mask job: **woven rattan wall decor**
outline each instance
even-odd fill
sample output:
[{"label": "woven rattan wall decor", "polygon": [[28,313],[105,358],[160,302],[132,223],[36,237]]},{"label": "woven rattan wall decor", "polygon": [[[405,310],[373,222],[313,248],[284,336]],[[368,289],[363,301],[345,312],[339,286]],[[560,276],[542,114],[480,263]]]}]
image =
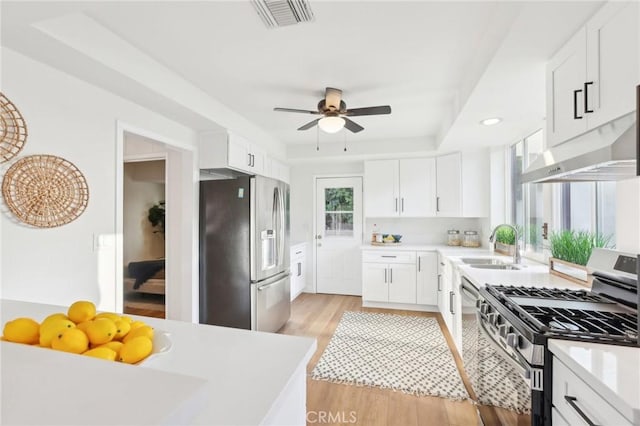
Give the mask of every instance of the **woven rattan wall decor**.
[{"label": "woven rattan wall decor", "polygon": [[83,212],[88,204],[89,194],[88,186],[85,178],[75,165],[65,159],[51,155],[31,155],[17,160],[5,173],[2,184],[2,193],[6,204],[9,209],[20,221],[33,226],[43,228],[50,228],[64,225],[78,218]]},{"label": "woven rattan wall decor", "polygon": [[0,163],[7,162],[18,154],[22,149],[26,141],[27,135],[27,129],[26,124],[18,110],[12,102],[8,100],[2,92],[0,92]]}]

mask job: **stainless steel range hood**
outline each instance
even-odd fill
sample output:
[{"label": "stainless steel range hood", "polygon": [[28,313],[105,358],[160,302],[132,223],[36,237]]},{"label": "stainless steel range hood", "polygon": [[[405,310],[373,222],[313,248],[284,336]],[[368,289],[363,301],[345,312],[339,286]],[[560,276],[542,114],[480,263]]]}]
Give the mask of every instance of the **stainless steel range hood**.
[{"label": "stainless steel range hood", "polygon": [[627,179],[636,176],[636,120],[635,112],[612,121],[593,130],[543,152],[522,175],[522,183],[564,182],[581,181],[607,181]]}]

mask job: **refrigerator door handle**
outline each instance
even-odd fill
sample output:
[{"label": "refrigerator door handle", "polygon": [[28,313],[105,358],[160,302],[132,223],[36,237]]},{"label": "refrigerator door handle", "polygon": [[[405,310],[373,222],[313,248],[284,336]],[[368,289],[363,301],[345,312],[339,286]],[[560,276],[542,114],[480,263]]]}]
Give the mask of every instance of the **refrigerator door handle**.
[{"label": "refrigerator door handle", "polygon": [[280,261],[280,233],[278,228],[279,224],[279,205],[280,207],[279,198],[279,192],[277,186],[274,190],[273,204],[272,211],[272,225],[275,230],[276,234],[276,244],[275,251],[276,249],[275,258],[275,265],[279,265]]},{"label": "refrigerator door handle", "polygon": [[277,189],[279,205],[279,216],[278,216],[280,223],[279,222],[278,260],[278,264],[284,261],[285,225],[285,214],[284,193],[278,187]]}]

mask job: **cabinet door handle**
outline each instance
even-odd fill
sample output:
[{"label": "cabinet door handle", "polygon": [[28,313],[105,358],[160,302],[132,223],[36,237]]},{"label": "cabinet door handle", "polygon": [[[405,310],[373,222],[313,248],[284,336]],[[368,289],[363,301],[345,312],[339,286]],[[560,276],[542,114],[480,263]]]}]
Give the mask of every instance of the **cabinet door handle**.
[{"label": "cabinet door handle", "polygon": [[404,212],[404,199],[402,196],[401,201],[401,212]]},{"label": "cabinet door handle", "polygon": [[395,212],[398,212],[398,198],[395,198]]},{"label": "cabinet door handle", "polygon": [[255,155],[251,154],[252,158],[252,167],[255,167]]},{"label": "cabinet door handle", "polygon": [[440,211],[439,204],[440,197],[436,197],[436,212],[439,212]]},{"label": "cabinet door handle", "polygon": [[385,267],[384,274],[385,276],[384,281],[386,285],[387,282],[387,270]]},{"label": "cabinet door handle", "polygon": [[390,282],[392,285],[393,281],[393,269],[391,268],[389,268],[390,274]]},{"label": "cabinet door handle", "polygon": [[574,116],[573,118],[576,119],[580,119],[584,118],[582,116],[578,116],[577,110],[578,106],[578,102],[577,97],[579,92],[580,93],[584,90],[578,89],[580,90],[574,90],[573,96]]},{"label": "cabinet door handle", "polygon": [[590,110],[588,106],[588,86],[595,84],[592,80],[591,82],[585,82],[584,85],[584,112],[587,113],[593,113],[594,111],[595,110]]},{"label": "cabinet door handle", "polygon": [[422,271],[421,270],[421,258],[422,257],[418,256],[418,272]]},{"label": "cabinet door handle", "polygon": [[382,258],[395,258],[398,256],[394,255],[381,255]]},{"label": "cabinet door handle", "polygon": [[441,280],[442,276],[439,274],[438,273],[437,280],[437,289],[438,291],[442,291],[441,284]]},{"label": "cabinet door handle", "polygon": [[453,309],[453,303],[454,293],[455,292],[451,291],[449,296],[450,308],[450,312],[451,314],[455,314],[454,310]]},{"label": "cabinet door handle", "polygon": [[247,166],[249,166],[250,168],[251,164],[251,154],[249,154],[251,153],[247,154],[248,160]]},{"label": "cabinet door handle", "polygon": [[577,398],[572,396],[565,395],[564,398],[568,403],[580,416],[589,426],[597,426],[576,404]]},{"label": "cabinet door handle", "polygon": [[301,276],[301,264],[299,261],[297,264],[298,267],[298,271],[297,276]]}]

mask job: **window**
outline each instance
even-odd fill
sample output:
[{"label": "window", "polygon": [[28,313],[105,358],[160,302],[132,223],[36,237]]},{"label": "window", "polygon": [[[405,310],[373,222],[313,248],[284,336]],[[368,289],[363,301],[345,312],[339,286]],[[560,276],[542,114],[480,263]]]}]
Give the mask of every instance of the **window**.
[{"label": "window", "polygon": [[556,184],[556,204],[555,209],[560,229],[572,229],[599,233],[605,237],[610,238],[609,242],[613,247],[615,243],[616,203],[616,182],[572,182]]},{"label": "window", "polygon": [[354,211],[353,200],[353,188],[325,188],[325,236],[349,237],[353,236],[353,215]]},{"label": "window", "polygon": [[543,184],[524,184],[521,180],[522,172],[527,169],[536,158],[544,150],[543,130],[539,130],[521,141],[511,146],[510,151],[511,177],[511,222],[515,224],[522,235],[521,240],[525,251],[542,253],[542,228],[544,221],[544,209]]}]

